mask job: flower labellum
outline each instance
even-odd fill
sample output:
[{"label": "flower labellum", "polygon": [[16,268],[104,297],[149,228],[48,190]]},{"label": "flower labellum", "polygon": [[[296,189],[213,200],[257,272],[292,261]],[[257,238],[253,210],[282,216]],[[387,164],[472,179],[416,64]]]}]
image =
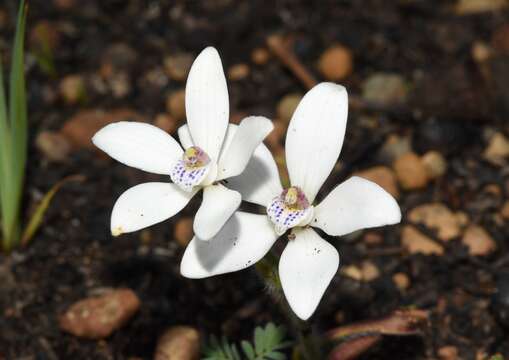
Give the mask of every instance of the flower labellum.
[{"label": "flower labellum", "polygon": [[182,189],[187,192],[191,192],[194,186],[202,184],[202,183],[207,177],[211,168],[210,164],[211,162],[210,158],[206,153],[206,152],[197,146],[193,146],[186,149],[182,156],[182,159],[177,162],[173,168],[170,175],[172,181]]},{"label": "flower labellum", "polygon": [[267,213],[270,219],[275,224],[275,230],[278,235],[281,235],[289,229],[296,226],[303,226],[308,224],[312,217],[313,213],[313,208],[309,203],[303,191],[298,186],[293,186],[283,191],[279,196],[275,197],[267,208]]}]

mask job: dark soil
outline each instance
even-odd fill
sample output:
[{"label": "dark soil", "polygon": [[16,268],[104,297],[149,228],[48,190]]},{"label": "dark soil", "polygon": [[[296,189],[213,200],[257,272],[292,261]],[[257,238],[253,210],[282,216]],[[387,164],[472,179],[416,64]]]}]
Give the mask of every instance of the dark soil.
[{"label": "dark soil", "polygon": [[[58,130],[72,115],[83,109],[128,107],[151,119],[165,110],[166,96],[174,89],[181,89],[186,83],[171,80],[160,88],[145,82],[148,71],[161,67],[165,56],[179,50],[195,55],[208,44],[218,48],[226,69],[237,63],[249,64],[251,72],[245,80],[228,82],[232,113],[262,114],[274,118],[277,103],[285,94],[307,90],[274,56],[263,66],[252,64],[251,51],[264,46],[267,35],[278,33],[294,36],[293,50],[306,67],[322,81],[315,64],[323,51],[336,42],[351,48],[355,61],[355,71],[343,82],[350,94],[359,95],[362,82],[374,72],[398,73],[412,84],[410,100],[400,107],[372,111],[360,108],[350,111],[347,133],[341,157],[344,169],[333,174],[323,189],[324,194],[355,171],[380,164],[375,155],[389,134],[411,135],[416,153],[437,150],[445,155],[449,166],[446,175],[419,191],[403,192],[399,200],[403,214],[420,203],[439,202],[467,214],[471,222],[484,226],[497,243],[497,251],[487,257],[471,257],[458,238],[445,244],[445,256],[411,255],[389,250],[400,247],[401,225],[374,230],[384,238],[381,245],[367,247],[359,233],[342,239],[329,238],[341,254],[342,267],[370,258],[380,270],[380,276],[372,282],[359,282],[338,273],[311,322],[318,332],[338,326],[336,313],[340,312],[344,323],[377,318],[402,307],[413,306],[431,311],[431,326],[423,337],[386,338],[363,359],[436,359],[440,346],[455,345],[462,359],[479,359],[478,353],[509,355],[509,274],[507,222],[496,221],[501,205],[509,195],[509,168],[491,165],[482,158],[489,132],[508,132],[507,84],[509,72],[497,71],[494,83],[488,83],[470,54],[475,41],[490,42],[494,31],[507,21],[509,13],[503,11],[459,17],[450,10],[455,1],[429,0],[389,1],[255,1],[239,0],[189,1],[95,0],[79,1],[69,10],[58,9],[50,0],[31,0],[28,31],[41,20],[47,20],[63,31],[55,58],[57,78],[50,78],[28,57],[28,84],[32,140],[42,130]],[[49,163],[32,144],[29,158],[26,197],[27,211],[55,182],[69,174],[83,174],[87,181],[66,185],[51,205],[43,227],[28,248],[0,257],[0,359],[151,359],[159,336],[166,327],[183,323],[196,327],[204,334],[225,335],[236,341],[249,338],[255,325],[272,321],[285,325],[286,319],[264,289],[253,269],[205,280],[188,280],[179,275],[179,265],[183,250],[173,239],[174,218],[144,231],[114,239],[109,232],[109,215],[116,198],[126,189],[153,177],[115,162],[110,162],[86,149],[73,152],[65,163]],[[71,304],[104,288],[126,286],[136,291],[143,305],[132,321],[105,341],[81,340],[58,330],[57,316]],[[108,48],[119,42],[133,48],[137,59],[127,67],[132,89],[121,99],[89,89],[86,102],[70,106],[59,98],[48,100],[48,93],[57,93],[60,79],[69,74],[80,74],[87,79],[97,74]],[[0,27],[0,49],[9,49],[17,1],[2,0],[0,8],[8,17]],[[391,279],[396,272],[406,273],[412,282],[406,293],[398,290]],[[191,217],[200,202],[197,198],[181,213]],[[507,58],[500,59],[496,69],[508,69]],[[501,192],[496,196],[485,187],[494,183]]]}]

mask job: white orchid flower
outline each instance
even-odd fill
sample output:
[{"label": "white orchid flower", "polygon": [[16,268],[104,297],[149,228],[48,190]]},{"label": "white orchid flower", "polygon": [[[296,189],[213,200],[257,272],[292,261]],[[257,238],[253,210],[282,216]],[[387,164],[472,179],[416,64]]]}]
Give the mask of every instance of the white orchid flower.
[{"label": "white orchid flower", "polygon": [[193,240],[186,250],[180,269],[185,277],[200,278],[243,269],[261,259],[281,234],[290,229],[289,240],[281,256],[279,264],[279,275],[283,291],[293,311],[302,319],[306,320],[312,315],[339,266],[339,255],[336,249],[311,228],[316,227],[333,236],[340,236],[362,229],[398,223],[401,219],[400,209],[395,199],[377,184],[359,177],[352,177],[336,187],[320,204],[314,206],[315,197],[334,167],[342,147],[346,127],[348,102],[346,88],[330,83],[321,83],[309,91],[300,102],[289,124],[286,139],[286,162],[288,167],[291,185],[287,190],[282,188],[277,168],[273,158],[265,147],[258,148],[245,171],[239,176],[229,180],[228,185],[242,193],[244,200],[266,207],[267,215],[257,215],[238,212],[228,221],[223,230],[207,243]]},{"label": "white orchid flower", "polygon": [[122,194],[114,205],[111,218],[111,233],[116,236],[125,233],[136,231],[168,219],[182,210],[191,199],[199,190],[203,189],[203,201],[195,216],[193,228],[198,239],[208,240],[215,236],[240,205],[241,197],[239,192],[227,188],[221,183],[227,178],[238,175],[244,170],[256,148],[273,128],[272,122],[264,117],[247,117],[238,126],[235,135],[225,140],[229,121],[229,102],[227,86],[220,58],[216,49],[209,47],[201,52],[192,65],[186,85],[185,101],[187,120],[187,125],[179,130],[179,135],[183,148],[167,133],[153,125],[137,122],[119,122],[108,125],[96,133],[92,140],[95,145],[123,164],[156,174],[168,175],[173,182],[151,182],[134,186]]}]

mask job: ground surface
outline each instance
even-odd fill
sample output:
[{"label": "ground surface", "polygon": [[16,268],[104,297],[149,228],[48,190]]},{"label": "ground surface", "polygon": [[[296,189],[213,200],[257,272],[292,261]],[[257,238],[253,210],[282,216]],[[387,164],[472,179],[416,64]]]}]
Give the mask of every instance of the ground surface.
[{"label": "ground surface", "polygon": [[[323,190],[323,194],[354,172],[392,163],[394,159],[383,157],[383,145],[392,134],[412,141],[412,148],[419,156],[433,149],[445,157],[448,167],[445,174],[417,189],[399,191],[399,202],[405,215],[418,205],[436,202],[467,215],[459,234],[444,242],[432,227],[412,224],[445,251],[440,254],[411,253],[402,243],[402,229],[410,221],[406,215],[402,224],[338,239],[330,238],[341,254],[343,268],[351,267],[337,275],[312,320],[319,331],[355,321],[377,318],[401,307],[414,306],[431,311],[431,328],[421,337],[387,338],[364,359],[434,359],[442,346],[455,345],[462,359],[481,359],[480,353],[508,355],[509,267],[507,256],[509,229],[501,211],[509,192],[509,172],[504,160],[499,164],[487,161],[482,155],[494,134],[507,132],[507,87],[509,83],[507,51],[509,35],[505,34],[494,61],[481,66],[471,55],[478,41],[491,46],[494,35],[507,19],[507,10],[460,16],[453,12],[454,1],[302,1],[205,1],[86,1],[65,9],[45,0],[35,0],[30,3],[29,32],[43,20],[59,32],[54,54],[56,74],[53,78],[39,68],[32,53],[28,60],[31,135],[34,141],[42,130],[58,131],[71,117],[85,109],[131,109],[151,121],[167,111],[166,98],[186,82],[165,77],[164,59],[176,53],[197,54],[205,45],[217,46],[227,70],[237,63],[249,66],[249,75],[229,81],[232,114],[260,114],[275,118],[277,105],[285,95],[307,91],[297,77],[272,56],[263,64],[253,63],[252,50],[265,47],[266,36],[276,33],[292,37],[292,49],[307,69],[320,81],[325,79],[316,66],[321,54],[336,42],[345,45],[354,56],[354,71],[341,82],[359,99],[367,79],[375,73],[392,73],[403,79],[408,96],[397,106],[390,103],[373,110],[362,106],[351,109],[341,162]],[[205,334],[225,334],[235,341],[250,337],[254,325],[269,322],[285,323],[284,317],[265,291],[252,269],[212,279],[193,281],[179,276],[179,262],[184,249],[174,239],[175,218],[141,232],[112,239],[109,232],[109,214],[116,198],[126,189],[154,177],[107,160],[85,147],[70,152],[62,163],[51,161],[31,144],[26,195],[27,210],[53,183],[69,174],[83,174],[87,181],[66,186],[57,196],[48,213],[46,223],[28,248],[0,258],[0,359],[151,359],[159,335],[168,325],[190,324]],[[104,288],[125,286],[134,290],[143,302],[139,312],[128,325],[103,342],[82,340],[59,331],[57,316],[71,304]],[[484,228],[496,245],[483,256],[472,256],[462,241],[463,229],[474,223]],[[0,3],[0,50],[9,47],[16,2],[5,0]],[[78,74],[86,84],[86,96],[79,101],[65,101],[60,89],[63,78]],[[368,260],[379,272],[374,280],[364,281],[354,274]],[[392,277],[397,273],[404,273],[410,282],[407,290],[398,289]],[[181,215],[191,217],[200,202],[194,200]],[[121,43],[120,55],[111,49]]]}]

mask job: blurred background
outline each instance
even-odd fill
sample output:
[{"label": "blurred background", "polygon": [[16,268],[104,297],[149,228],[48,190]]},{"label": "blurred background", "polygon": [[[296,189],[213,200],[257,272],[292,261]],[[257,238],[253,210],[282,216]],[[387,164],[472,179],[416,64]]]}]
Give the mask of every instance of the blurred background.
[{"label": "blurred background", "polygon": [[[486,359],[494,353],[509,355],[509,227],[509,142],[507,138],[509,109],[509,5],[506,0],[444,0],[286,1],[210,0],[206,1],[76,0],[30,0],[26,40],[26,62],[30,136],[25,213],[29,213],[42,194],[66,175],[84,174],[86,181],[68,185],[58,194],[47,213],[45,223],[28,248],[0,256],[0,359],[152,359],[160,336],[171,326],[188,325],[205,337],[214,334],[238,341],[251,337],[254,326],[272,321],[282,325],[287,321],[251,269],[206,280],[187,280],[178,273],[183,250],[192,237],[192,217],[200,201],[196,198],[178,216],[143,231],[114,238],[109,233],[110,212],[117,197],[130,186],[159,178],[112,161],[93,147],[89,137],[108,123],[124,120],[146,121],[174,135],[179,126],[185,123],[184,92],[187,73],[196,55],[206,46],[216,46],[221,56],[229,87],[231,122],[239,122],[245,115],[264,115],[274,120],[275,129],[266,141],[284,172],[284,138],[288,122],[302,95],[316,82],[333,81],[348,87],[350,108],[346,137],[340,160],[318,198],[355,173],[377,182],[398,199],[404,215],[402,224],[329,239],[339,250],[342,264],[311,322],[318,333],[353,322],[375,319],[407,306],[427,310],[430,320],[426,331],[415,337],[386,337],[367,352],[363,359]],[[62,331],[60,317],[74,302],[118,288],[131,288],[140,300],[131,321],[105,339],[88,340]],[[18,1],[0,0],[0,51],[7,64]]]}]

